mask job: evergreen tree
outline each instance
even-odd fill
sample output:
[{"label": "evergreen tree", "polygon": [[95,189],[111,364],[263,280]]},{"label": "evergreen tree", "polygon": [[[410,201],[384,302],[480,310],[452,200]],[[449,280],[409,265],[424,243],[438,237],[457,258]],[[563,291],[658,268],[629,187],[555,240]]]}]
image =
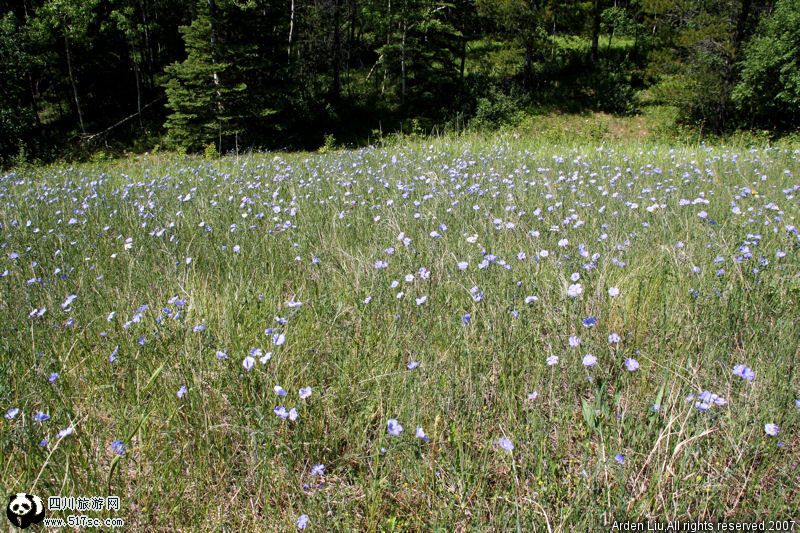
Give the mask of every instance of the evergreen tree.
[{"label": "evergreen tree", "polygon": [[167,107],[172,111],[165,124],[170,139],[177,146],[188,151],[197,151],[209,144],[215,145],[220,152],[229,146],[230,138],[241,132],[240,118],[237,114],[247,85],[233,77],[234,70],[232,64],[225,61],[225,55],[222,50],[224,44],[219,41],[219,14],[215,0],[199,0],[197,14],[190,26],[182,28],[187,54],[185,61],[168,66],[166,70],[170,78],[165,87],[168,99]]},{"label": "evergreen tree", "polygon": [[733,99],[739,109],[748,120],[749,125],[773,126],[788,128],[800,126],[800,4],[795,0],[777,0],[772,14],[763,20],[756,34],[745,48],[741,65],[741,78],[733,93]]},{"label": "evergreen tree", "polygon": [[29,57],[22,45],[19,23],[13,13],[9,12],[0,18],[0,162],[24,149],[24,142],[35,127],[36,114],[33,101],[29,97],[29,90],[27,86]]},{"label": "evergreen tree", "polygon": [[742,45],[752,30],[755,15],[762,10],[764,2],[757,0],[708,0],[704,2],[693,0],[644,0],[644,7],[656,34],[651,55],[650,74],[657,80],[652,92],[659,100],[678,108],[681,121],[720,132],[731,125],[731,95],[735,82],[735,65],[739,58]]}]

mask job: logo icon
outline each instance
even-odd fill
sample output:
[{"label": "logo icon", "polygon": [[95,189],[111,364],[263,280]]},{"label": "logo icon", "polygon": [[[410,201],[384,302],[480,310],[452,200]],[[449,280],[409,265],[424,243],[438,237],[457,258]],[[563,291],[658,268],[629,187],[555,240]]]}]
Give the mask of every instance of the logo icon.
[{"label": "logo icon", "polygon": [[44,506],[42,500],[37,496],[24,493],[18,493],[9,497],[9,501],[6,512],[8,518],[12,524],[24,530],[31,525],[40,523],[44,518]]}]

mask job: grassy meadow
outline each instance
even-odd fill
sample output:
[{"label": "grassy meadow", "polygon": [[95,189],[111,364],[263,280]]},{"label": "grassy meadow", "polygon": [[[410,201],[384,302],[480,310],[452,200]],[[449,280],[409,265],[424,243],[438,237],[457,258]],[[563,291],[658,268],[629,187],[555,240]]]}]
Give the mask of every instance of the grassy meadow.
[{"label": "grassy meadow", "polygon": [[387,146],[321,153],[278,153],[208,159],[153,155],[112,162],[19,169],[0,176],[0,486],[8,493],[121,496],[121,510],[88,515],[125,517],[126,529],[148,531],[508,531],[596,530],[622,520],[795,520],[800,503],[800,238],[800,150],[794,148],[698,145],[544,143],[523,134],[410,140]]}]

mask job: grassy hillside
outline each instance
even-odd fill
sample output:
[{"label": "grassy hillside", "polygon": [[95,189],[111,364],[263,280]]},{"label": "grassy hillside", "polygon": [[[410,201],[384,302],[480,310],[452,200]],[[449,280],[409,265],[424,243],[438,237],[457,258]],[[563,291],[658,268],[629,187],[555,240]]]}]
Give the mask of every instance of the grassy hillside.
[{"label": "grassy hillside", "polygon": [[20,170],[0,177],[0,313],[0,484],[7,494],[22,491],[42,495],[120,495],[121,511],[83,514],[124,517],[130,530],[291,531],[299,525],[312,530],[593,530],[616,520],[715,520],[792,519],[799,505],[800,430],[798,200],[800,189],[800,151],[795,148],[552,143],[530,130],[511,135],[419,140],[387,147],[313,154],[268,154],[213,160],[153,156],[110,163]]}]

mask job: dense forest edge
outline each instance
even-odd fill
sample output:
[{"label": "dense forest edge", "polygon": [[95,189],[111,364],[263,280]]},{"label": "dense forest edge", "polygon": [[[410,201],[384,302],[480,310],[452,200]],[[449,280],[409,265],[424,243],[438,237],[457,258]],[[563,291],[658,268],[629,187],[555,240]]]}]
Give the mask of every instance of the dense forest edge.
[{"label": "dense forest edge", "polygon": [[210,155],[263,150],[327,149],[380,142],[401,136],[512,128],[521,134],[582,137],[601,141],[632,138],[697,139],[738,136],[766,142],[781,137],[795,138],[800,118],[800,3],[795,0],[569,0],[379,0],[18,0],[0,1],[0,166],[97,158],[133,153],[172,151]]}]

